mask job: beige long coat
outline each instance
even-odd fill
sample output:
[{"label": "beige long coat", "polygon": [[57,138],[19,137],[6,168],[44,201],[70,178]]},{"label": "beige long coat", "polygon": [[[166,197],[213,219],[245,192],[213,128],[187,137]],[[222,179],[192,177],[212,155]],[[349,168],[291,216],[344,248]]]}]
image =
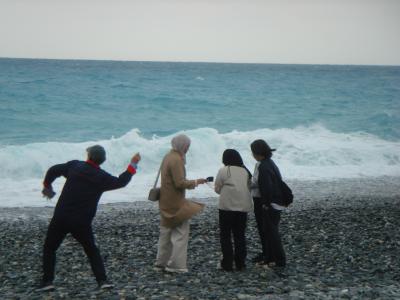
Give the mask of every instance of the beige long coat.
[{"label": "beige long coat", "polygon": [[184,221],[189,219],[203,209],[204,205],[199,203],[188,200],[185,197],[185,189],[195,189],[195,180],[186,180],[186,172],[183,159],[178,151],[172,150],[165,156],[161,170],[161,194],[159,202],[159,206],[161,215],[161,225],[166,227],[173,228],[179,225]]}]

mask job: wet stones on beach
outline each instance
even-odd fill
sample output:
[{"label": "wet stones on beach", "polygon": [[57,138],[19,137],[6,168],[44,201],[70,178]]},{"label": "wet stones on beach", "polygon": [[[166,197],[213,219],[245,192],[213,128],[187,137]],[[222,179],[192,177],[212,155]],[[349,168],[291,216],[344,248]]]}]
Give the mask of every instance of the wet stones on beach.
[{"label": "wet stones on beach", "polygon": [[398,257],[400,242],[400,220],[399,199],[370,199],[365,198],[364,201],[374,201],[376,205],[370,205],[363,208],[347,206],[314,206],[307,209],[293,209],[283,214],[281,229],[288,258],[288,266],[283,270],[253,265],[249,260],[259,252],[259,243],[254,220],[250,215],[247,232],[248,242],[248,255],[247,270],[239,272],[224,272],[216,269],[220,258],[217,208],[211,205],[199,216],[192,221],[188,255],[190,273],[174,275],[155,270],[153,265],[156,254],[159,228],[157,206],[151,203],[142,203],[107,205],[102,206],[94,224],[98,244],[105,261],[110,280],[116,285],[111,291],[98,291],[84,252],[72,238],[68,237],[59,249],[55,283],[57,290],[44,295],[32,292],[40,277],[41,255],[44,236],[52,209],[47,207],[42,214],[47,214],[47,218],[35,219],[35,215],[29,215],[29,208],[23,219],[0,219],[0,298],[5,299],[209,299],[372,299],[376,298],[395,299],[400,297],[400,263]]}]

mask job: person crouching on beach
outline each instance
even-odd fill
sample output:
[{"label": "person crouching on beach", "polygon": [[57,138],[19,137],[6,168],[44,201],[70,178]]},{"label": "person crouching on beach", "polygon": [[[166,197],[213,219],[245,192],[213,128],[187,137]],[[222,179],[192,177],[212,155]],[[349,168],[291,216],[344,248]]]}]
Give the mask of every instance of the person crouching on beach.
[{"label": "person crouching on beach", "polygon": [[[225,166],[220,169],[216,177],[215,184],[215,192],[219,194],[219,218],[220,238],[221,248],[223,256],[221,263],[221,268],[226,271],[233,271],[233,259],[237,270],[243,270],[246,266],[245,262],[247,253],[246,245],[245,232],[247,220],[247,213],[251,211],[253,207],[250,192],[251,174],[245,166],[239,153],[233,149],[228,149],[223,152],[222,161]],[[234,242],[234,252],[232,248],[232,234]]]},{"label": "person crouching on beach", "polygon": [[[279,232],[279,224],[282,210],[285,209],[282,202],[282,194],[280,185],[281,177],[279,169],[272,159],[272,152],[277,149],[271,149],[265,141],[260,139],[254,141],[251,145],[251,149],[253,156],[259,163],[256,167],[253,177],[253,183],[252,188],[256,190],[256,195],[259,196],[254,199],[255,209],[255,215],[261,239],[263,251],[259,260],[262,264],[275,265],[283,268],[286,264],[286,258]],[[260,222],[262,222],[262,228],[260,228]]]},{"label": "person crouching on beach", "polygon": [[201,211],[204,205],[185,199],[185,189],[193,189],[199,185],[206,183],[206,179],[187,180],[185,166],[186,158],[185,158],[190,146],[190,138],[183,134],[174,137],[171,142],[172,146],[172,150],[164,157],[161,169],[161,185],[159,205],[161,218],[160,227],[160,234],[158,244],[158,250],[155,265],[156,269],[162,269],[168,272],[183,273],[188,272],[187,265],[187,251],[189,235],[189,222],[190,218]]},{"label": "person crouching on beach", "polygon": [[93,272],[97,281],[99,289],[105,289],[114,287],[107,280],[106,274],[102,258],[96,245],[92,229],[92,221],[96,214],[98,203],[103,192],[118,189],[126,186],[136,172],[138,164],[141,158],[139,153],[135,154],[132,158],[126,170],[117,177],[115,177],[100,169],[100,165],[106,160],[106,153],[102,146],[96,145],[91,147],[87,148],[87,161],[81,161],[75,160],[65,163],[52,166],[47,172],[44,181],[43,195],[50,199],[55,195],[52,186],[53,181],[60,176],[64,176],[66,181],[54,211],[54,214],[49,225],[43,249],[43,277],[42,282],[37,291],[49,291],[54,289],[53,283],[56,258],[56,252],[66,235],[69,233],[81,244],[88,258]]}]

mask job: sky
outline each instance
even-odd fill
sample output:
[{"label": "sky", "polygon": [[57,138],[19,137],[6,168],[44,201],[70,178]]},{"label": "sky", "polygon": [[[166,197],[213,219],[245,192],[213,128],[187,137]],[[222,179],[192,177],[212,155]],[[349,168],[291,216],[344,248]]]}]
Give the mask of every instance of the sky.
[{"label": "sky", "polygon": [[127,60],[142,61],[188,61],[211,62],[265,63],[333,64],[400,65],[400,0],[222,0],[38,0],[0,0],[0,57]]}]

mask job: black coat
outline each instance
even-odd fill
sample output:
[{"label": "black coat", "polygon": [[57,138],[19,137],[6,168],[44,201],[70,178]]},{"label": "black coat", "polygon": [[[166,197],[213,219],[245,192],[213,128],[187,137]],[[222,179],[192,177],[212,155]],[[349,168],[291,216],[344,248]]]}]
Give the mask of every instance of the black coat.
[{"label": "black coat", "polygon": [[258,183],[259,188],[263,204],[269,205],[273,202],[283,206],[282,198],[281,185],[281,179],[282,181],[281,175],[279,169],[273,161],[273,160],[269,158],[260,162],[259,168]]},{"label": "black coat", "polygon": [[66,163],[52,166],[47,172],[44,181],[44,185],[50,185],[57,177],[64,176],[66,180],[55,209],[53,218],[59,220],[64,220],[70,222],[76,222],[82,224],[86,224],[91,223],[96,213],[98,203],[103,192],[121,188],[128,184],[136,170],[131,167],[117,177],[113,176],[96,166],[88,162],[74,160]]}]

